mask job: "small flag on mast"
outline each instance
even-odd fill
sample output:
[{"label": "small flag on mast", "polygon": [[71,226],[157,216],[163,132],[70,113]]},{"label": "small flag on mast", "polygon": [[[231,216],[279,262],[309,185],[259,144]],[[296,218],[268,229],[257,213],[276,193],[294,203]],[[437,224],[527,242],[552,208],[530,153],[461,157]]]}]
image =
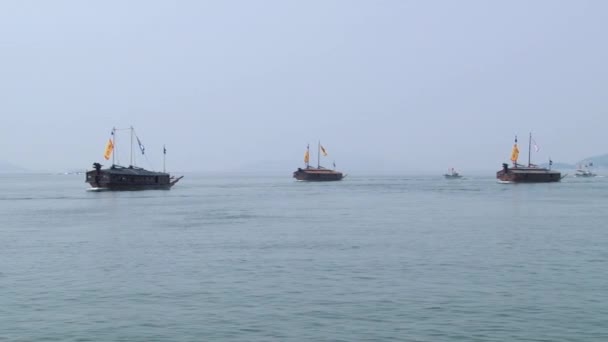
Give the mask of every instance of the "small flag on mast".
[{"label": "small flag on mast", "polygon": [[163,145],[163,154],[166,154],[167,151],[165,145]]}]

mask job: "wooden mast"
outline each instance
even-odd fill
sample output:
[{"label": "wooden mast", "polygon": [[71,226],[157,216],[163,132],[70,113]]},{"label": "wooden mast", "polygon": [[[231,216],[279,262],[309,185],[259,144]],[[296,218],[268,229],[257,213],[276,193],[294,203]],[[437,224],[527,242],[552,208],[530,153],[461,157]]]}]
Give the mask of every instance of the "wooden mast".
[{"label": "wooden mast", "polygon": [[309,144],[307,144],[307,150],[306,157],[307,155],[306,162],[306,167],[308,170],[309,166],[310,153],[309,150]]},{"label": "wooden mast", "polygon": [[112,132],[112,144],[113,148],[112,155],[112,166],[116,165],[115,164],[116,146],[115,139],[116,141],[116,136],[115,131],[116,133],[116,129],[117,128],[113,127]]},{"label": "wooden mast", "polygon": [[130,145],[131,143],[130,150],[130,166],[133,166],[133,128],[134,127],[130,126]]},{"label": "wooden mast", "polygon": [[531,146],[532,134],[530,131],[529,138],[529,144],[528,163],[528,167],[532,166],[531,165]]}]

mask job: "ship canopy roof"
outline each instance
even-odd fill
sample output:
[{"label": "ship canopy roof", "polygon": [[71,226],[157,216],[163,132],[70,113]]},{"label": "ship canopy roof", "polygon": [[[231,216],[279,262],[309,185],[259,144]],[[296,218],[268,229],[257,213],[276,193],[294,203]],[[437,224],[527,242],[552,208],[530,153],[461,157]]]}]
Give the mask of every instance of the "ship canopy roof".
[{"label": "ship canopy roof", "polygon": [[102,172],[121,175],[128,175],[151,176],[169,176],[169,174],[167,173],[151,171],[141,168],[133,166],[126,167],[118,165],[113,165],[109,168],[101,170]]}]

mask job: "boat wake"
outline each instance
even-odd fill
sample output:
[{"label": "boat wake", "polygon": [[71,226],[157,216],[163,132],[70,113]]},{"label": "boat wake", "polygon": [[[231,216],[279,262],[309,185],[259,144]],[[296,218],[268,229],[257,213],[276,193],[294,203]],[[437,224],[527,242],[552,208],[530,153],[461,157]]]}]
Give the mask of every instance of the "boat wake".
[{"label": "boat wake", "polygon": [[109,190],[107,188],[95,187],[90,187],[92,188],[87,188],[86,191],[91,192],[98,192],[105,191]]},{"label": "boat wake", "polygon": [[514,182],[512,181],[507,181],[497,180],[497,183],[502,184],[514,184]]}]

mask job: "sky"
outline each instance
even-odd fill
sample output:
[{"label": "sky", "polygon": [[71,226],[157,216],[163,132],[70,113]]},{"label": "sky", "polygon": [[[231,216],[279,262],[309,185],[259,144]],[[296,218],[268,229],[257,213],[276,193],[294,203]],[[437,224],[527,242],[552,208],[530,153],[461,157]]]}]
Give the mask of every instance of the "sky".
[{"label": "sky", "polygon": [[[134,127],[147,152],[137,158],[139,166],[162,170],[162,146],[166,144],[168,169],[186,171],[272,170],[289,173],[303,164],[304,149],[310,143],[314,160],[319,139],[329,154],[321,163],[351,173],[376,172],[391,173],[444,170],[452,166],[460,170],[496,170],[509,158],[514,137],[517,133],[524,159],[529,131],[541,149],[531,157],[538,163],[548,160],[574,162],[592,155],[608,153],[608,43],[608,1],[477,1],[337,0],[113,1],[23,1],[0,2],[0,128],[1,160],[33,170],[58,171],[89,168],[94,161],[103,161],[103,150],[113,127]],[[128,165],[128,133],[121,132],[116,151],[120,162]]]}]

